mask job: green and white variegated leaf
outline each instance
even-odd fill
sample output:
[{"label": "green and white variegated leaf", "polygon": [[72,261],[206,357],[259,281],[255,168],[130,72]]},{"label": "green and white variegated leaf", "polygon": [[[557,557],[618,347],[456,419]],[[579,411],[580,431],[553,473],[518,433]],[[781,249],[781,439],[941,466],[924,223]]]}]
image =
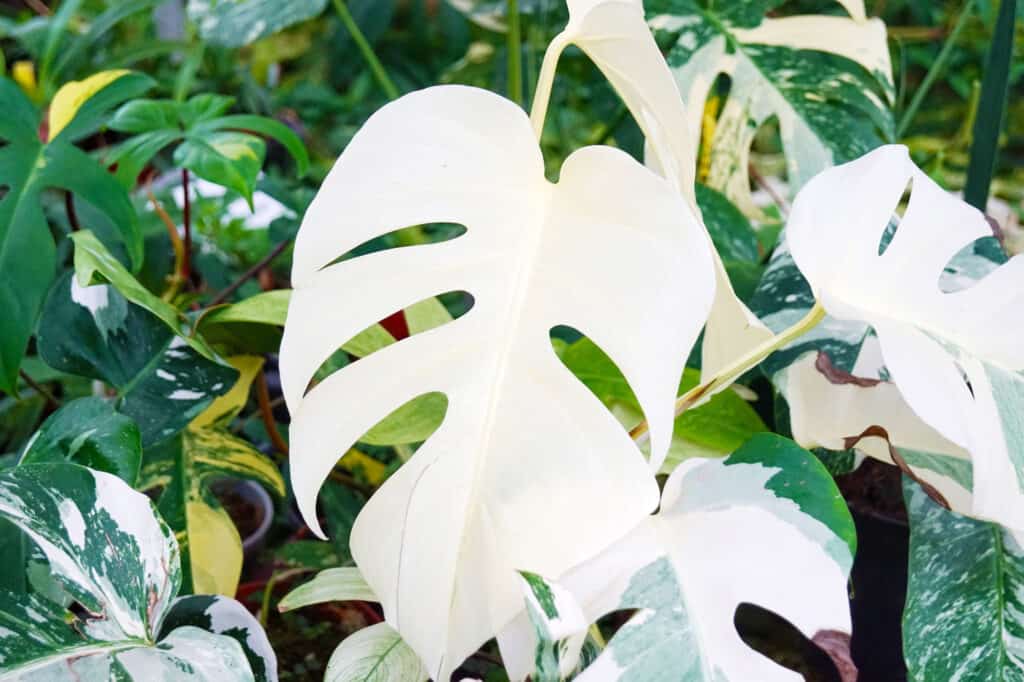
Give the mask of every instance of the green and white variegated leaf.
[{"label": "green and white variegated leaf", "polygon": [[149,312],[129,302],[110,284],[97,284],[84,287],[69,273],[55,283],[44,306],[37,333],[38,350],[43,360],[55,369],[104,381],[118,389],[117,409],[138,424],[144,448],[153,445],[177,433],[204,410],[218,396],[227,392],[239,374],[229,365],[216,363],[203,356]]},{"label": "green and white variegated leaf", "polygon": [[537,638],[537,646],[531,679],[535,682],[558,682],[569,677],[579,663],[582,649],[587,636],[588,622],[575,597],[558,584],[544,580],[540,575],[522,571],[527,612]]},{"label": "green and white variegated leaf", "polygon": [[[576,679],[594,681],[669,679],[699,682],[798,681],[800,676],[779,666],[743,644],[732,621],[740,603],[752,603],[779,613],[809,637],[823,631],[850,632],[846,584],[855,549],[855,531],[849,513],[829,474],[812,454],[779,436],[762,433],[724,460],[689,460],[678,467],[665,485],[659,514],[649,518],[617,544],[563,576],[558,582],[577,598],[589,622],[618,609],[639,609],[639,613],[618,631],[603,653]],[[522,680],[529,672],[536,641],[525,615],[518,618],[498,638],[511,679]]]},{"label": "green and white variegated leaf", "polygon": [[321,571],[311,580],[288,593],[278,604],[279,610],[283,612],[310,605],[332,601],[351,601],[355,600],[375,602],[379,601],[356,567],[339,567]]},{"label": "green and white variegated leaf", "polygon": [[429,676],[414,652],[387,623],[378,623],[360,630],[345,638],[330,657],[324,678],[325,682],[393,682],[399,680],[403,682],[426,682]]},{"label": "green and white variegated leaf", "polygon": [[[858,160],[823,172],[804,187],[795,201],[786,233],[794,260],[825,309],[834,318],[870,326],[877,338],[879,362],[913,413],[953,447],[939,453],[970,456],[973,488],[967,514],[1024,530],[1024,428],[1019,416],[1024,405],[1024,347],[1018,342],[1024,332],[1024,260],[1018,256],[993,269],[973,259],[968,266],[956,267],[944,283],[943,275],[954,258],[992,236],[983,214],[942,189],[912,162],[905,147],[887,145]],[[893,234],[893,216],[908,185],[912,185],[909,203]],[[913,450],[936,452],[902,443]]]},{"label": "green and white variegated leaf", "polygon": [[79,616],[39,594],[22,595],[0,592],[0,678],[29,682],[58,679],[91,679],[147,680],[162,679],[248,682],[254,679],[240,645],[232,639],[190,627],[179,628],[159,639],[156,632],[180,584],[178,549],[170,530],[156,515],[149,500],[115,476],[71,464],[28,464],[0,473],[0,515],[18,526],[44,553],[56,580],[81,608]]},{"label": "green and white variegated leaf", "polygon": [[[668,180],[700,216],[695,185],[697,136],[688,127],[688,116],[672,74],[644,19],[644,8],[641,0],[568,0],[570,18],[565,30],[553,39],[545,53],[530,118],[538,135],[542,128],[559,56],[568,45],[575,44],[594,62],[617,91],[643,132],[647,142],[647,164]],[[709,377],[769,337],[769,332],[737,297],[722,261],[722,254],[712,247],[715,271],[715,297],[705,329],[702,350],[702,371]],[[703,108],[696,108],[698,120]]]},{"label": "green and white variegated leaf", "polygon": [[747,214],[762,217],[750,194],[749,149],[759,127],[776,116],[787,158],[788,178],[795,191],[826,167],[856,158],[892,137],[892,118],[889,106],[893,92],[891,67],[884,22],[865,18],[863,0],[845,0],[841,3],[851,16],[811,15],[766,18],[767,13],[782,3],[778,0],[719,3],[709,8],[696,0],[649,0],[645,5],[651,27],[674,36],[667,58],[689,111],[686,131],[693,141],[700,138],[704,105],[719,74],[730,77],[730,90],[711,141],[711,166],[707,184],[723,192]]},{"label": "green and white variegated leaf", "polygon": [[[341,454],[391,411],[419,395],[441,391],[448,397],[448,410],[440,427],[364,506],[351,532],[352,555],[382,603],[386,618],[425,662],[432,676],[443,678],[522,609],[519,567],[555,576],[604,548],[651,512],[657,502],[656,484],[637,447],[612,416],[559,361],[550,343],[550,329],[559,324],[577,327],[610,355],[630,382],[651,424],[651,466],[658,468],[669,447],[673,421],[672,404],[685,361],[710,308],[714,284],[710,244],[679,191],[623,153],[607,147],[585,147],[567,158],[556,185],[545,178],[543,159],[526,116],[515,104],[484,90],[442,85],[406,95],[376,112],[346,148],[306,214],[295,244],[291,298],[280,361],[283,389],[291,414],[291,475],[298,505],[307,523],[321,535],[315,507],[316,494]],[[392,344],[332,374],[305,392],[320,365],[355,334],[392,312],[433,295],[461,289],[474,295],[474,308],[452,322]],[[387,250],[332,263],[361,243],[404,226],[439,221],[466,225],[465,234],[441,243]]]},{"label": "green and white variegated leaf", "polygon": [[[446,2],[475,23],[490,30],[501,32],[507,31],[506,12],[508,6],[506,0],[446,0]],[[550,12],[559,10],[558,4],[549,0],[519,0],[518,8],[521,15],[543,14],[547,17]]]},{"label": "green and white variegated leaf", "polygon": [[927,497],[921,489],[908,482],[904,487],[910,525],[909,584],[903,622],[904,655],[910,682],[931,682],[935,680],[959,680],[965,682],[1024,681],[1024,551],[1014,535],[995,524],[970,519],[944,509]]},{"label": "green and white variegated leaf", "polygon": [[327,4],[327,0],[289,0],[285,2],[278,0],[189,0],[187,10],[190,20],[196,23],[202,38],[211,43],[228,47],[241,47],[291,26],[319,15]]},{"label": "green and white variegated leaf", "polygon": [[276,682],[278,678],[277,671],[277,659],[265,632],[257,619],[238,601],[214,595],[194,595],[177,598],[171,605],[160,626],[161,637],[185,626],[196,627],[206,632],[229,637],[238,642],[248,661],[255,682]]}]

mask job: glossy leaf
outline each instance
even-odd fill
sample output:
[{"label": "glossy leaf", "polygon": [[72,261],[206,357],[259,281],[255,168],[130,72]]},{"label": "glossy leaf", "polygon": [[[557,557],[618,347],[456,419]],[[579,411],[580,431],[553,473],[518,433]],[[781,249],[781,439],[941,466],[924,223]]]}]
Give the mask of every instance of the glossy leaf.
[{"label": "glossy leaf", "polygon": [[237,192],[251,202],[257,176],[263,164],[265,153],[265,144],[261,139],[245,134],[228,131],[210,133],[202,137],[194,136],[187,137],[175,150],[173,160],[176,165],[190,170],[203,179],[226,187]]},{"label": "glossy leaf", "polygon": [[413,682],[426,682],[429,677],[416,655],[394,630],[385,623],[379,623],[357,631],[345,638],[331,656],[324,678],[326,682],[390,682],[394,680]]},{"label": "glossy leaf", "polygon": [[[56,266],[55,246],[40,202],[42,191],[52,188],[62,189],[89,203],[107,217],[118,230],[134,265],[138,266],[142,259],[142,244],[135,213],[126,193],[108,172],[87,154],[70,143],[76,121],[70,121],[63,135],[49,144],[41,143],[38,134],[39,120],[34,108],[12,81],[0,77],[0,102],[6,111],[0,124],[0,141],[5,143],[0,150],[0,187],[8,188],[0,201],[0,270],[5,274],[0,281],[0,308],[6,311],[0,329],[0,389],[10,393],[15,392],[18,370]],[[98,98],[120,81],[116,80],[94,95]]]},{"label": "glossy leaf", "polygon": [[99,397],[88,397],[74,400],[64,405],[46,419],[23,450],[19,464],[59,461],[69,461],[118,476],[129,485],[133,485],[137,479],[142,457],[141,438],[138,426],[128,417],[117,412],[111,403]]},{"label": "glossy leaf", "polygon": [[189,0],[187,8],[189,18],[196,23],[203,39],[211,43],[227,47],[240,47],[319,15],[327,4],[327,0],[291,0],[285,3],[274,0]]},{"label": "glossy leaf", "polygon": [[[777,435],[758,435],[725,460],[692,460],[678,467],[666,483],[659,511],[610,548],[561,577],[558,582],[576,598],[588,622],[617,609],[639,609],[638,613],[619,629],[600,656],[575,679],[587,681],[681,679],[705,682],[798,681],[802,678],[751,649],[740,639],[732,619],[740,603],[754,603],[781,614],[809,637],[826,630],[850,632],[846,585],[856,543],[852,519],[829,474],[812,455]],[[520,680],[530,671],[530,631],[523,615],[498,638],[511,679]]]},{"label": "glossy leaf", "polygon": [[[544,179],[543,162],[526,117],[516,106],[492,93],[458,86],[441,86],[410,94],[379,110],[349,144],[306,214],[295,245],[292,296],[281,354],[283,390],[291,412],[291,473],[298,504],[307,522],[317,531],[315,494],[343,452],[393,409],[418,395],[439,390],[448,396],[449,410],[441,427],[369,501],[352,530],[352,555],[383,603],[386,616],[436,676],[444,677],[522,607],[516,567],[529,566],[555,575],[622,534],[656,505],[656,486],[637,449],[612,417],[558,361],[548,341],[551,326],[568,323],[586,332],[615,358],[634,387],[652,426],[652,465],[658,467],[670,443],[673,399],[685,357],[705,319],[714,289],[708,241],[678,191],[617,150],[594,147],[579,150],[566,161],[557,186]],[[473,310],[453,322],[389,346],[333,374],[303,395],[321,362],[368,325],[427,296],[465,289],[476,297]],[[447,242],[385,251],[329,265],[335,258],[378,234],[442,218],[467,225],[468,233]],[[425,573],[410,568],[429,560],[438,570]],[[570,477],[578,483],[567,491],[563,481]],[[412,186],[400,178],[420,177]]]}]

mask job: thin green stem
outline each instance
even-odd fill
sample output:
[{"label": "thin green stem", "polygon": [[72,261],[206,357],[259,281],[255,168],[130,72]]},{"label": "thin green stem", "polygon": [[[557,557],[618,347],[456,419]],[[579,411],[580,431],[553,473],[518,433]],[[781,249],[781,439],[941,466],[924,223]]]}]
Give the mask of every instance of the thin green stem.
[{"label": "thin green stem", "polygon": [[356,44],[379,86],[390,100],[395,100],[400,96],[400,92],[385,70],[369,42],[355,21],[344,0],[333,0],[333,5],[339,18]]},{"label": "thin green stem", "polygon": [[[821,304],[816,302],[809,312],[794,325],[773,336],[726,367],[713,377],[677,398],[675,406],[675,415],[678,416],[719,390],[726,387],[747,371],[757,365],[769,355],[807,332],[819,323],[825,317],[825,311]],[[630,436],[638,442],[647,436],[650,427],[645,419],[630,432]]]},{"label": "thin green stem", "polygon": [[506,0],[507,32],[507,58],[508,80],[508,97],[518,104],[522,105],[523,101],[520,16],[518,0]]},{"label": "thin green stem", "polygon": [[945,42],[938,56],[915,93],[908,107],[901,117],[896,130],[897,139],[902,138],[906,132],[935,81],[941,76],[952,54],[958,39],[972,13],[972,6],[975,0],[965,0],[955,25]]}]

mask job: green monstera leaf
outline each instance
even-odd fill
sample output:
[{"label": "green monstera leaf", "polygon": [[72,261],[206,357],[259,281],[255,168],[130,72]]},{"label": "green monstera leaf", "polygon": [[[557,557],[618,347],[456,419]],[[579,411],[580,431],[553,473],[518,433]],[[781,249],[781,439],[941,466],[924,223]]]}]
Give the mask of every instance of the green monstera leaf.
[{"label": "green monstera leaf", "polygon": [[944,509],[928,497],[918,486],[908,482],[904,486],[911,531],[908,593],[903,619],[903,644],[909,679],[913,682],[929,682],[933,680],[1024,680],[1024,653],[1019,645],[1024,635],[1024,548],[1013,534],[995,524],[970,519]]},{"label": "green monstera leaf", "polygon": [[0,390],[15,393],[18,371],[57,263],[55,245],[41,205],[41,195],[47,189],[61,189],[98,209],[114,225],[134,266],[142,262],[142,242],[135,213],[126,192],[104,168],[73,143],[95,130],[103,114],[124,100],[139,95],[153,83],[147,76],[120,71],[102,73],[80,83],[69,83],[54,97],[49,124],[49,143],[39,139],[40,119],[36,110],[14,82],[0,77],[0,103],[5,111],[0,121],[0,216],[0,306],[5,311],[0,324]]},{"label": "green monstera leaf", "polygon": [[649,22],[656,31],[670,35],[672,42],[667,57],[687,108],[690,139],[699,139],[704,108],[718,74],[730,77],[730,89],[710,143],[709,185],[723,192],[748,215],[762,216],[752,200],[748,170],[750,146],[758,129],[771,118],[777,118],[788,164],[788,178],[794,191],[822,169],[857,157],[893,137],[893,124],[889,106],[892,95],[891,68],[884,23],[865,17],[863,0],[839,0],[850,16],[806,15],[766,18],[767,14],[782,4],[780,0],[760,0],[714,4],[688,0],[651,0],[645,3]]},{"label": "green monstera leaf", "polygon": [[26,596],[0,591],[0,676],[24,680],[65,679],[155,680],[160,679],[249,682],[256,679],[242,646],[235,638],[212,631],[189,625],[161,630],[161,624],[174,613],[173,601],[181,582],[178,547],[170,530],[156,515],[150,501],[115,476],[69,463],[26,465],[0,473],[0,515],[21,528],[47,557],[55,580],[78,607],[73,610],[36,592]]}]

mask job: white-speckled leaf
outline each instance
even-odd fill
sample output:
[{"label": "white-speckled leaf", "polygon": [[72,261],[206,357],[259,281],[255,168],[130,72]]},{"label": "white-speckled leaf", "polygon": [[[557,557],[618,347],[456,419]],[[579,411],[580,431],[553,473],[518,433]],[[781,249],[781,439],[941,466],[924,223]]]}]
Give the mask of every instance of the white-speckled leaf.
[{"label": "white-speckled leaf", "polygon": [[[745,602],[762,606],[786,618],[810,638],[822,630],[850,631],[846,586],[856,541],[851,517],[829,474],[811,454],[781,437],[767,434],[756,436],[724,460],[690,460],[680,465],[666,483],[659,514],[650,517],[620,542],[562,577],[558,582],[576,596],[590,622],[616,609],[640,609],[617,633],[603,653],[576,679],[592,682],[669,679],[691,682],[797,682],[801,676],[776,664],[743,644],[733,624],[735,609]],[[528,673],[533,647],[525,616],[520,616],[498,638],[511,679],[520,680]]]},{"label": "white-speckled leaf", "polygon": [[[824,172],[809,183],[796,198],[787,229],[793,259],[830,316],[872,326],[889,377],[913,412],[942,438],[970,453],[973,473],[973,493],[969,514],[1024,530],[1024,428],[1020,416],[1024,403],[1024,343],[1024,258],[1016,257],[981,277],[976,283],[962,282],[950,291],[941,278],[949,263],[966,248],[992,235],[983,214],[941,189],[925,173],[914,166],[905,147],[887,145],[855,161]],[[909,205],[883,250],[897,206],[908,185],[912,185]]]},{"label": "white-speckled leaf", "polygon": [[189,0],[187,10],[189,18],[196,23],[203,40],[227,47],[240,47],[319,15],[327,4],[327,0]]},{"label": "white-speckled leaf", "polygon": [[939,680],[1019,682],[1024,679],[1024,551],[1011,533],[995,524],[969,519],[946,510],[931,500],[915,485],[906,483],[905,494],[911,530],[908,593],[903,619],[903,645],[909,680],[913,682],[931,682]]},{"label": "white-speckled leaf", "polygon": [[387,623],[379,623],[357,631],[345,638],[331,656],[324,678],[326,682],[427,682],[428,674],[414,652]]},{"label": "white-speckled leaf", "polygon": [[[708,313],[714,285],[710,248],[698,222],[676,189],[617,149],[589,146],[569,156],[555,185],[545,179],[542,157],[523,110],[491,92],[458,86],[440,86],[405,96],[376,112],[344,151],[307,213],[296,242],[292,279],[294,287],[281,353],[282,383],[291,413],[291,478],[304,519],[318,532],[315,494],[341,455],[373,425],[412,397],[435,391],[448,395],[448,411],[439,429],[371,498],[352,528],[352,552],[365,578],[380,598],[387,618],[437,677],[444,677],[523,608],[517,568],[525,567],[554,576],[607,546],[655,508],[657,487],[637,447],[598,400],[563,366],[551,348],[549,330],[559,324],[575,326],[608,352],[630,382],[651,424],[652,459],[659,464],[669,446],[673,422],[672,404],[685,359]],[[337,372],[304,393],[318,366],[356,333],[389,314],[428,296],[461,289],[474,295],[474,308],[457,320],[382,349]],[[407,225],[441,221],[466,225],[467,233],[446,242],[388,250],[331,264],[336,258],[369,239]]]},{"label": "white-speckled leaf", "polygon": [[688,132],[694,141],[700,137],[704,104],[718,75],[730,77],[730,90],[711,141],[711,164],[708,184],[724,193],[749,215],[762,216],[752,199],[748,169],[750,146],[759,127],[776,116],[787,158],[787,174],[792,187],[798,189],[815,174],[836,163],[848,161],[881,144],[893,134],[889,103],[893,90],[885,27],[880,19],[865,19],[862,0],[847,0],[842,3],[852,16],[812,15],[766,18],[767,12],[779,4],[772,0],[719,3],[708,9],[696,0],[648,0],[646,7],[651,26],[673,37],[667,58],[689,110]]},{"label": "white-speckled leaf", "polygon": [[[544,118],[559,56],[568,45],[575,44],[589,56],[615,88],[645,135],[647,142],[647,164],[665,177],[686,199],[696,214],[700,214],[695,194],[696,150],[700,132],[689,129],[687,113],[672,74],[644,19],[644,8],[641,0],[568,0],[570,19],[564,31],[554,38],[546,51],[531,115],[537,133]],[[705,331],[702,349],[702,370],[709,377],[771,335],[768,331],[736,296],[718,251],[712,248],[715,268],[715,298]]]},{"label": "white-speckled leaf", "polygon": [[530,678],[535,682],[558,682],[569,677],[580,662],[581,651],[587,636],[588,622],[577,600],[568,590],[533,573],[522,572],[527,613],[533,626],[537,641],[533,671]]}]

